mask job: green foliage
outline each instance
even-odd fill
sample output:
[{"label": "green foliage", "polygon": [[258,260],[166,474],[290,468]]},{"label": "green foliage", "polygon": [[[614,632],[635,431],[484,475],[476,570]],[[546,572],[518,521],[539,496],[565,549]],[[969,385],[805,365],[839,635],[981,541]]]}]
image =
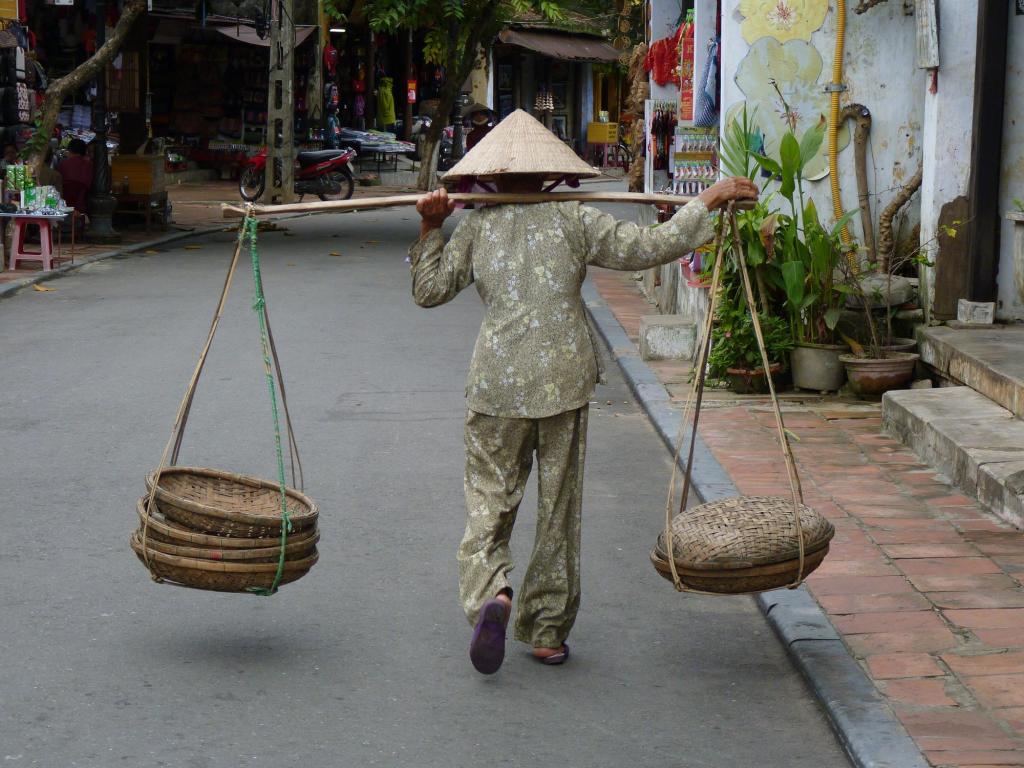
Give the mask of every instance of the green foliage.
[{"label": "green foliage", "polygon": [[745,103],[738,119],[734,118],[727,123],[720,145],[720,158],[723,169],[731,176],[744,176],[752,180],[757,170],[755,155],[761,144],[759,132],[754,121],[756,109],[749,115]]},{"label": "green foliage", "polygon": [[[573,4],[551,0],[503,0],[497,3],[487,0],[367,0],[364,6],[371,28],[377,31],[393,32],[399,29],[426,29],[423,53],[428,62],[457,68],[464,57],[475,57],[476,52],[465,49],[475,30],[482,32],[479,37],[486,48],[504,22],[521,14],[530,12],[539,14],[550,23],[564,20],[566,8]],[[324,0],[333,8],[339,8],[344,0]]]},{"label": "green foliage", "polygon": [[[745,301],[724,301],[720,300],[717,313],[717,323],[712,333],[712,349],[708,357],[709,373],[714,378],[724,378],[729,368],[756,370],[764,368],[750,313]],[[787,324],[782,317],[761,313],[759,319],[770,363],[785,363],[787,353],[795,346]]]}]

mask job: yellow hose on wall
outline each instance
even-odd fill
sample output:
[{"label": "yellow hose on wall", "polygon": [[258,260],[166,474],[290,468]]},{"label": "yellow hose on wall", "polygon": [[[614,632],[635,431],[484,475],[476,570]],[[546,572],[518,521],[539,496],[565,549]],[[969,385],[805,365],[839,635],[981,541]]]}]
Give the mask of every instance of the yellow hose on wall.
[{"label": "yellow hose on wall", "polygon": [[[833,61],[832,78],[829,90],[830,94],[830,113],[828,127],[828,153],[830,182],[834,216],[838,222],[844,215],[838,172],[838,133],[841,127],[840,104],[840,91],[845,90],[842,86],[846,23],[846,0],[836,0],[836,36]],[[841,231],[841,237],[844,244],[851,245],[853,240],[848,228],[845,224]],[[856,268],[858,263],[855,249],[850,249],[847,258],[851,266]]]}]

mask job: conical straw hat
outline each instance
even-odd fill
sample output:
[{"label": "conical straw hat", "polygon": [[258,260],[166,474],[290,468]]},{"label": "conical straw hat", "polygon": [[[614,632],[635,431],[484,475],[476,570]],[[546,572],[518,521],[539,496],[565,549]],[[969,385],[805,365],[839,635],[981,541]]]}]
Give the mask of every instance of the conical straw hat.
[{"label": "conical straw hat", "polygon": [[516,110],[500,122],[454,166],[444,175],[445,181],[471,177],[486,181],[507,174],[531,174],[554,180],[564,177],[587,177],[600,176],[599,172],[581,159],[565,144],[540,122],[523,110]]}]

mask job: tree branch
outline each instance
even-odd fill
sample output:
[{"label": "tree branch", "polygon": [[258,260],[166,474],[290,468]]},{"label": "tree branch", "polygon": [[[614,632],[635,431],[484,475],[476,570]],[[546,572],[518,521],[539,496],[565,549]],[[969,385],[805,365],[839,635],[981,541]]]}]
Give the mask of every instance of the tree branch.
[{"label": "tree branch", "polygon": [[[67,96],[79,90],[98,76],[103,76],[105,67],[117,54],[124,42],[133,24],[147,9],[147,0],[127,0],[117,24],[103,45],[88,59],[67,75],[52,82],[45,91],[41,111],[41,117],[32,143],[34,148],[28,161],[37,168],[42,162],[46,145],[52,135],[58,119],[61,106]],[[97,23],[104,23],[103,19],[97,19]]]}]

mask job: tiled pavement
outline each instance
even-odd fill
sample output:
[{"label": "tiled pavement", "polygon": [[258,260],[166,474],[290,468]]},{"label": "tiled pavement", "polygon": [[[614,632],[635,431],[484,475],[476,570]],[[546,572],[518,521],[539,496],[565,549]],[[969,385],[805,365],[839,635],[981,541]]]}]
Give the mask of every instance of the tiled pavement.
[{"label": "tiled pavement", "polygon": [[[224,220],[220,208],[221,203],[239,204],[239,199],[236,182],[226,181],[208,181],[168,185],[168,194],[173,210],[172,223],[164,230],[155,222],[150,232],[146,232],[137,216],[123,225],[118,221],[117,229],[122,236],[120,245],[75,243],[74,260],[81,260],[88,257],[156,240],[177,233],[221,227],[237,227],[237,220]],[[0,273],[0,285],[37,274],[42,266],[29,262],[27,267],[9,271],[5,262]],[[363,187],[357,186],[353,198],[407,193],[409,189],[383,186]],[[71,249],[70,240],[66,238],[61,251],[66,258],[59,263],[64,264],[70,262]]]},{"label": "tiled pavement", "polygon": [[[903,446],[881,432],[878,405],[808,396],[788,396],[784,403],[786,425],[799,439],[793,443],[807,502],[832,520],[837,530],[828,559],[807,581],[808,588],[932,765],[978,768],[985,766],[1024,766],[1024,591],[1018,578],[1024,571],[1024,534],[992,518]],[[743,399],[718,391],[709,393],[701,419],[701,435],[743,494],[788,493],[788,486],[774,431],[774,418],[766,399]],[[591,273],[599,293],[635,342],[641,315],[656,314],[628,274],[596,270]],[[687,366],[676,363],[652,363],[652,367],[676,399],[685,397]]]}]

